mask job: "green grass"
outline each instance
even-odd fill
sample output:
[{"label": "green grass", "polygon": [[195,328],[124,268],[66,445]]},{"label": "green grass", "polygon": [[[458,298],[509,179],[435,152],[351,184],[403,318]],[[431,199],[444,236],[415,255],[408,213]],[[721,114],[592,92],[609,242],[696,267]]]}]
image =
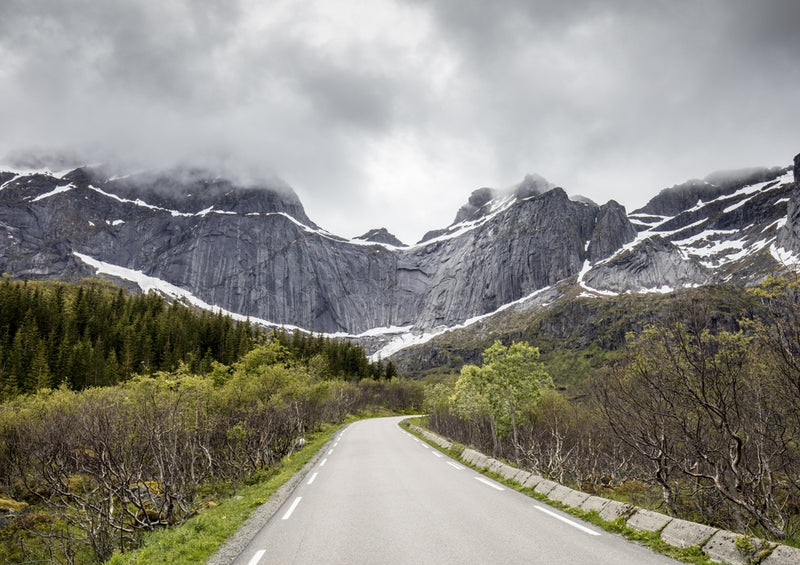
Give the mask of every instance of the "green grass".
[{"label": "green grass", "polygon": [[199,514],[178,527],[149,534],[144,538],[143,546],[136,550],[124,553],[116,552],[109,561],[109,565],[194,564],[203,564],[232,536],[260,505],[264,503],[317,453],[336,431],[353,420],[349,419],[345,424],[328,426],[309,440],[306,446],[300,451],[284,458],[263,481],[241,488],[233,496],[202,510]]}]

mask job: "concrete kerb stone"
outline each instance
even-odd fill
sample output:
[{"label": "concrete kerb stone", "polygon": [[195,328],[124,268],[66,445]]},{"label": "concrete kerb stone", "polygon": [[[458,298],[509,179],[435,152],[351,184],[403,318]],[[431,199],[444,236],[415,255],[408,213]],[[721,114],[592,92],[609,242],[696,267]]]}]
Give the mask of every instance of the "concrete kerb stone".
[{"label": "concrete kerb stone", "polygon": [[702,551],[712,560],[732,565],[746,565],[748,561],[747,557],[742,554],[736,546],[736,540],[740,536],[728,531],[720,530],[711,537],[706,544],[702,547]]},{"label": "concrete kerb stone", "polygon": [[499,473],[501,476],[509,480],[513,480],[515,476],[519,473],[519,470],[506,464],[502,464],[500,468]]},{"label": "concrete kerb stone", "polygon": [[563,485],[557,484],[547,495],[548,498],[561,502],[562,502],[576,491],[570,488]]},{"label": "concrete kerb stone", "polygon": [[500,474],[500,470],[503,464],[499,461],[493,458],[489,458],[491,459],[488,459],[488,467],[489,471],[499,474]]},{"label": "concrete kerb stone", "polygon": [[542,479],[535,487],[535,491],[543,495],[548,496],[551,491],[555,488],[560,485],[552,481],[546,479]]},{"label": "concrete kerb stone", "polygon": [[464,461],[474,465],[475,460],[480,456],[479,452],[468,448],[465,448],[462,452],[461,456]]},{"label": "concrete kerb stone", "polygon": [[577,490],[573,490],[571,494],[566,497],[562,501],[562,503],[572,508],[580,508],[584,501],[588,499],[590,495]]},{"label": "concrete kerb stone", "polygon": [[448,449],[452,447],[453,443],[439,436],[434,435],[434,437],[430,439],[436,444],[444,449]]},{"label": "concrete kerb stone", "polygon": [[669,516],[652,511],[643,509],[638,509],[627,521],[627,526],[640,531],[646,531],[657,532],[661,530],[674,519]]},{"label": "concrete kerb stone", "polygon": [[415,425],[411,425],[412,428],[419,433],[425,438],[435,444],[448,450],[454,444],[445,438],[434,433],[419,427]]},{"label": "concrete kerb stone", "polygon": [[680,519],[675,518],[666,525],[660,534],[663,541],[675,547],[681,548],[685,548],[693,546],[700,546],[710,539],[718,530],[717,528]]},{"label": "concrete kerb stone", "polygon": [[530,471],[519,470],[512,480],[514,480],[517,484],[522,485],[526,482],[531,475]]},{"label": "concrete kerb stone", "polygon": [[590,496],[580,504],[580,508],[585,511],[589,512],[594,511],[600,513],[605,506],[610,500],[597,496]]},{"label": "concrete kerb stone", "polygon": [[778,545],[768,557],[761,561],[761,565],[795,565],[800,563],[800,549],[793,547],[782,545]]},{"label": "concrete kerb stone", "polygon": [[599,514],[601,518],[607,521],[613,521],[621,517],[629,516],[635,509],[635,507],[629,504],[617,501],[609,500],[603,507]]},{"label": "concrete kerb stone", "polygon": [[471,463],[480,469],[485,469],[489,467],[489,458],[482,454],[478,453],[478,454]]},{"label": "concrete kerb stone", "polygon": [[523,481],[522,486],[536,489],[535,488],[539,483],[545,480],[544,478],[534,473],[531,473],[528,478]]}]

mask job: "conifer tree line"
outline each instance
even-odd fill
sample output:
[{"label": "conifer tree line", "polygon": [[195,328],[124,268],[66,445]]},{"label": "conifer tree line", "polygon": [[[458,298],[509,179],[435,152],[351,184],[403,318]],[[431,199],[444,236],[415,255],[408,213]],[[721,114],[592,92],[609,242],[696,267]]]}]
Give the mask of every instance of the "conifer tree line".
[{"label": "conifer tree line", "polygon": [[274,338],[287,347],[295,358],[316,368],[323,376],[358,380],[364,378],[390,378],[397,374],[392,364],[370,363],[363,348],[355,344],[297,332],[291,334],[281,331],[268,333],[246,322],[235,323],[230,316],[195,310],[179,302],[168,303],[163,297],[153,294],[129,294],[119,287],[101,281],[88,281],[79,284],[14,281],[5,276],[0,284],[0,401],[44,388],[56,388],[64,384],[74,390],[117,384],[139,374],[152,375],[159,371],[173,371],[183,362],[192,373],[206,374],[214,362],[228,365],[238,360],[258,343]]}]

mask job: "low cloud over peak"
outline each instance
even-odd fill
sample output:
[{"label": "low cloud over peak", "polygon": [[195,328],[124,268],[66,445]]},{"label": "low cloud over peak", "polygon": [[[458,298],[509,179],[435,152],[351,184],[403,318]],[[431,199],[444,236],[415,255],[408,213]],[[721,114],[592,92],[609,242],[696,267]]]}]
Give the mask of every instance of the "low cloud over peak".
[{"label": "low cloud over peak", "polygon": [[0,20],[0,108],[4,108],[0,155],[31,147],[49,147],[94,162],[126,161],[160,169],[180,163],[234,171],[246,178],[283,179],[299,193],[313,220],[334,232],[355,235],[382,224],[405,241],[415,241],[428,229],[446,224],[470,192],[478,186],[508,186],[533,169],[568,190],[603,202],[613,197],[632,209],[664,187],[720,169],[787,164],[800,149],[800,133],[790,117],[800,115],[800,39],[793,26],[800,20],[800,5],[791,0],[709,0],[689,7],[674,3],[619,0],[604,3],[503,0],[490,4],[470,0],[342,2],[164,1],[8,0]]}]

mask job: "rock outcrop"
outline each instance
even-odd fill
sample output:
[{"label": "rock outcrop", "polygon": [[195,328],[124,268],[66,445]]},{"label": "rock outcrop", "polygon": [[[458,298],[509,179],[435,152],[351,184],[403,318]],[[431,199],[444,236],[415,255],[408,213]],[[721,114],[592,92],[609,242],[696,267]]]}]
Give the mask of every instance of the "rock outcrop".
[{"label": "rock outcrop", "polygon": [[636,237],[636,230],[628,218],[624,207],[612,200],[600,207],[596,223],[587,250],[587,259],[594,262],[607,258],[620,249],[626,244],[632,242]]},{"label": "rock outcrop", "polygon": [[583,279],[588,287],[608,292],[621,293],[628,291],[638,292],[657,291],[679,288],[710,282],[711,278],[709,272],[696,260],[685,258],[679,248],[660,236],[656,235],[646,239],[638,246],[617,256],[589,271]]},{"label": "rock outcrop", "polygon": [[402,242],[385,228],[380,228],[371,230],[353,239],[368,242],[381,243],[397,247],[405,247],[405,244]]},{"label": "rock outcrop", "polygon": [[787,204],[786,222],[778,231],[776,241],[776,245],[800,258],[800,153],[794,159],[793,175],[794,183],[794,188],[793,193]]}]

